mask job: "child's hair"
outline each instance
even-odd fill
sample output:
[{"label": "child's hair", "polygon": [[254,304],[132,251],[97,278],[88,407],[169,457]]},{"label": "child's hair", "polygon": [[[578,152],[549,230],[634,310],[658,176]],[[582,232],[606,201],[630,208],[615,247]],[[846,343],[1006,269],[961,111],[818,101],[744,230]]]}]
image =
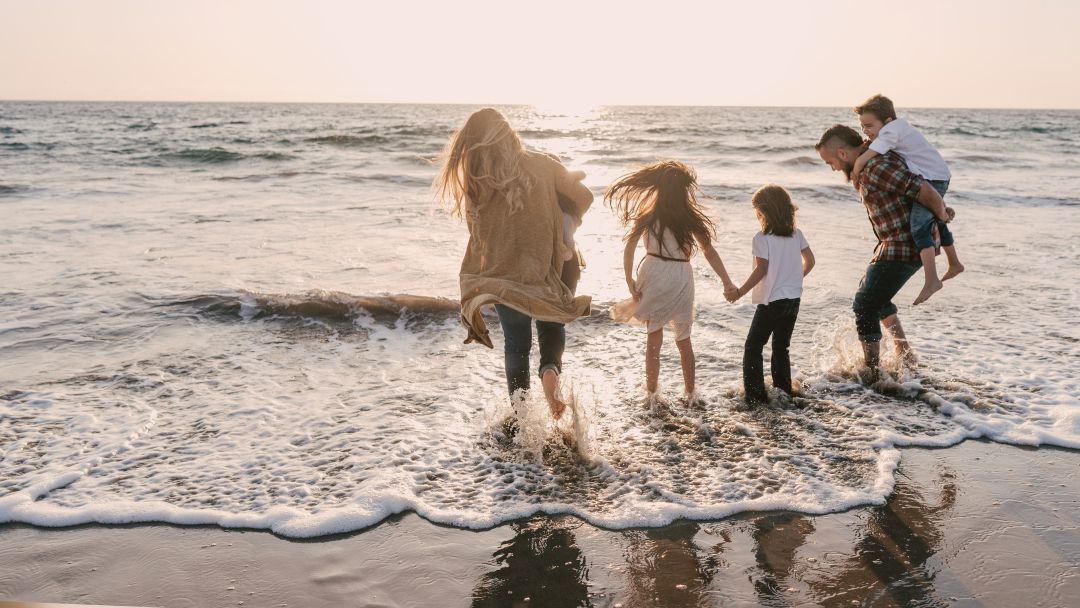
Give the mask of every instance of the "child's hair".
[{"label": "child's hair", "polygon": [[758,211],[763,233],[785,237],[793,235],[795,230],[795,214],[797,207],[793,204],[789,194],[783,187],[775,184],[767,184],[752,195],[752,206]]},{"label": "child's hair", "polygon": [[616,213],[623,225],[633,224],[624,240],[639,238],[648,230],[652,230],[658,238],[662,238],[664,229],[671,231],[681,251],[688,255],[692,254],[695,248],[695,239],[704,244],[710,244],[715,235],[715,226],[702,210],[696,198],[697,188],[696,175],[692,169],[679,161],[669,160],[658,162],[623,176],[606,190],[605,201]]},{"label": "child's hair", "polygon": [[525,151],[518,135],[500,112],[492,108],[484,108],[473,113],[462,128],[453,135],[443,154],[444,166],[433,184],[439,197],[451,201],[450,214],[460,217],[464,206],[482,204],[497,194],[502,195],[513,212],[522,207],[525,194],[531,186],[530,179],[523,166]]},{"label": "child's hair", "polygon": [[860,116],[865,113],[870,113],[884,123],[897,118],[893,103],[890,99],[879,94],[876,94],[865,101],[864,103],[853,108],[853,111]]}]

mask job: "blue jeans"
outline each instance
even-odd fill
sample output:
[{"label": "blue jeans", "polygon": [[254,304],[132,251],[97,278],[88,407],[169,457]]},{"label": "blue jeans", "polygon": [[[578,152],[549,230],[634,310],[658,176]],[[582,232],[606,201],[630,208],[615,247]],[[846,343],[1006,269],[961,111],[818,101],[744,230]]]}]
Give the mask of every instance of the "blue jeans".
[{"label": "blue jeans", "polygon": [[[916,203],[912,207],[909,219],[911,230],[918,251],[931,247],[936,248],[939,244],[934,238],[933,230],[936,225],[939,232],[941,246],[951,246],[955,243],[953,237],[946,223],[940,221],[928,208]],[[949,186],[949,180],[927,180],[930,185],[944,198]]]},{"label": "blue jeans", "polygon": [[768,398],[765,387],[762,355],[764,346],[772,335],[771,373],[774,387],[792,394],[789,348],[790,341],[798,314],[801,300],[797,298],[776,300],[766,305],[757,306],[744,347],[743,368],[743,381],[746,400],[750,402],[767,402]]},{"label": "blue jeans", "polygon": [[[510,307],[500,304],[495,304],[504,336],[504,364],[508,390],[511,395],[518,390],[526,390],[530,389],[529,370],[529,361],[532,344],[532,318]],[[540,378],[549,368],[561,374],[562,355],[565,347],[565,324],[535,320],[540,351]]]},{"label": "blue jeans", "polygon": [[882,335],[879,321],[897,313],[897,308],[891,301],[911,276],[921,269],[921,262],[887,261],[877,261],[868,266],[853,300],[853,308],[859,339],[864,342],[879,342]]}]

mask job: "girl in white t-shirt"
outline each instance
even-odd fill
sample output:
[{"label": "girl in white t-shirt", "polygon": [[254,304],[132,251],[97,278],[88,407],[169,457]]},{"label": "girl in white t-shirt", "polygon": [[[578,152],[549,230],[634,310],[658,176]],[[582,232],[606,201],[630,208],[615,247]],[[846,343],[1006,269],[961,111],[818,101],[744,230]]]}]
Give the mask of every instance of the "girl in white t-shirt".
[{"label": "girl in white t-shirt", "polygon": [[743,383],[747,402],[754,404],[768,403],[768,396],[764,382],[762,355],[763,347],[772,335],[771,373],[774,387],[792,395],[789,345],[799,310],[803,278],[814,267],[814,256],[802,232],[795,227],[795,208],[787,191],[778,185],[770,184],[758,190],[752,197],[752,204],[762,228],[753,238],[752,248],[754,268],[742,287],[725,289],[725,296],[729,302],[735,302],[752,289],[752,301],[757,307],[745,344],[743,362]]}]

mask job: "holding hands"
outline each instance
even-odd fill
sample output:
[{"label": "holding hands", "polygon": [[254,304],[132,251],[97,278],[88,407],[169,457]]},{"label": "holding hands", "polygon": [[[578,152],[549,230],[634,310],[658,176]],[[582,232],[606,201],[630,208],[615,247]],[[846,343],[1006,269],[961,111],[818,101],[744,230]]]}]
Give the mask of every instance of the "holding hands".
[{"label": "holding hands", "polygon": [[731,282],[725,286],[724,295],[725,299],[730,303],[735,303],[742,295],[741,290]]}]

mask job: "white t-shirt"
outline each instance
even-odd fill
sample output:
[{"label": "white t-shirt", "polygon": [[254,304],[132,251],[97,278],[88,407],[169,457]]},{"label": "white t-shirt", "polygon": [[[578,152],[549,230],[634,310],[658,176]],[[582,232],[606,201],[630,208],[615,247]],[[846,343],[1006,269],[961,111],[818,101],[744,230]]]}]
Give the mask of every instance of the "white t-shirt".
[{"label": "white t-shirt", "polygon": [[801,230],[796,229],[794,235],[785,237],[760,232],[753,237],[752,252],[755,257],[764,259],[769,262],[766,276],[752,289],[752,304],[767,304],[777,300],[800,298],[802,293],[803,273],[801,251],[809,246]]},{"label": "white t-shirt", "polygon": [[893,150],[903,157],[910,171],[930,180],[951,180],[951,174],[944,160],[938,151],[927,141],[925,137],[904,118],[898,118],[884,125],[880,130],[876,139],[868,147],[881,155]]}]

